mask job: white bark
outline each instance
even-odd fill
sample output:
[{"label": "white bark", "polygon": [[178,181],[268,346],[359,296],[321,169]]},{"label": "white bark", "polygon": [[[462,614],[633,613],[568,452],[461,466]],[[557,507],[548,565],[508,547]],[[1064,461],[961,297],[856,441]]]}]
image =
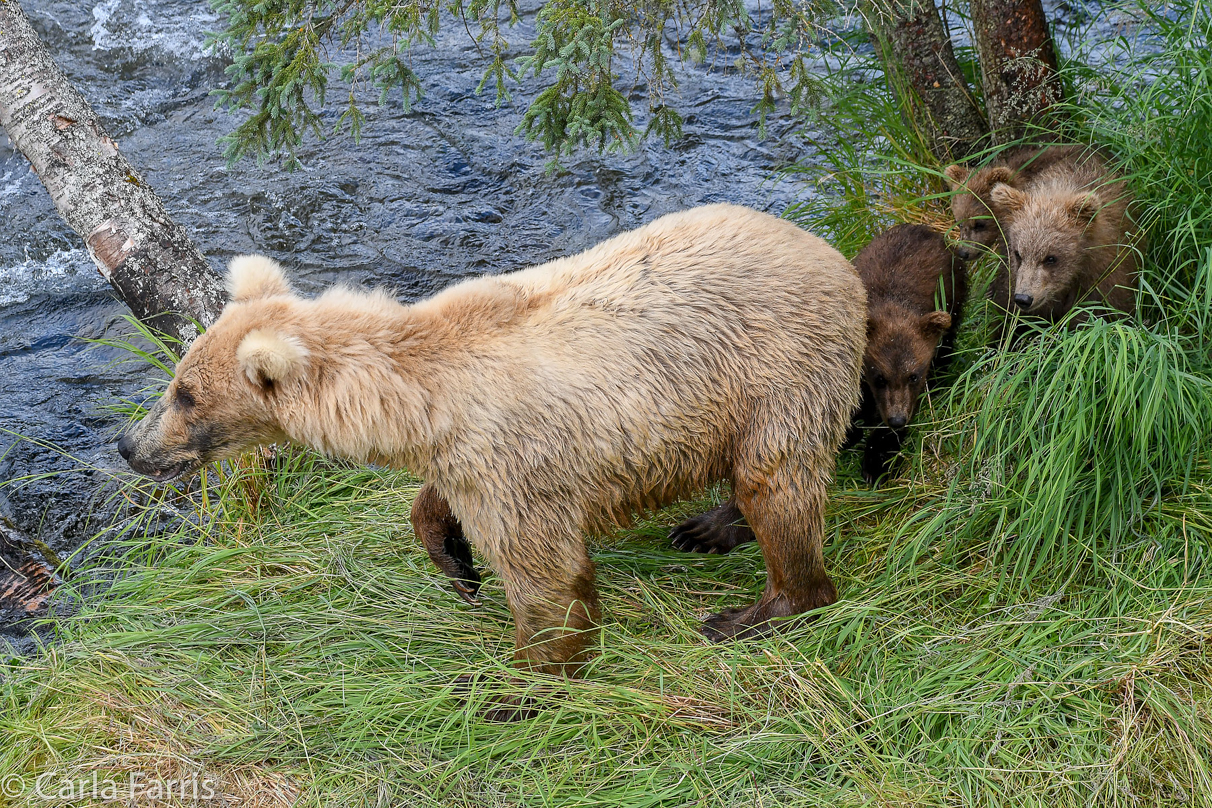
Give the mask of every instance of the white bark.
[{"label": "white bark", "polygon": [[0,124],[18,149],[27,157],[65,220],[82,238],[98,269],[139,319],[188,343],[198,334],[190,318],[208,326],[221,310],[224,300],[223,283],[182,228],[172,221],[159,198],[124,157],[106,133],[93,110],[48,53],[16,0],[0,0]]}]

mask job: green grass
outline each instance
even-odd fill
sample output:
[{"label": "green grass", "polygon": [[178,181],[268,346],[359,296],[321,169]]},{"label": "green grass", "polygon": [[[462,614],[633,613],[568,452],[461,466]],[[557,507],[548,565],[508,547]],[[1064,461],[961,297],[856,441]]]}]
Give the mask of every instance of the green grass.
[{"label": "green grass", "polygon": [[[1096,76],[1071,65],[1070,85],[1081,89],[1068,137],[1094,138],[1116,153],[1138,194],[1147,242],[1142,319],[1040,333],[1015,352],[985,347],[989,317],[975,306],[960,339],[965,350],[913,429],[902,477],[874,491],[859,483],[856,452],[843,452],[828,517],[827,561],[843,598],[807,625],[758,642],[711,646],[696,631],[701,615],[755,598],[765,579],[760,555],[752,545],[724,557],[686,556],[667,547],[666,529],[723,495],[718,490],[592,544],[606,618],[600,648],[584,680],[569,683],[509,671],[512,630],[499,582],[488,577],[479,609],[459,602],[411,535],[406,515],[418,484],[404,473],[351,468],[296,451],[215,470],[192,492],[152,491],[133,481],[119,493],[133,504],[120,539],[68,585],[85,587],[91,573],[109,571],[113,587],[55,625],[57,638],[38,654],[0,666],[0,775],[18,774],[26,789],[11,805],[77,804],[32,794],[34,778],[200,777],[241,805],[558,806],[1113,806],[1212,805],[1212,365],[1204,336],[1212,324],[1212,102],[1206,7],[1191,4],[1153,23],[1169,45],[1160,56],[1125,59],[1122,74]],[[870,144],[853,137],[813,179],[834,196],[793,213],[849,253],[892,220],[943,221],[939,168],[918,148],[904,148],[882,163],[870,156],[903,125],[876,87],[837,101],[869,119]],[[497,694],[532,691],[550,705],[535,719],[514,724],[487,724],[477,712]],[[169,501],[189,515],[167,532],[149,532],[146,504]],[[481,685],[456,698],[455,679],[479,673]]]}]

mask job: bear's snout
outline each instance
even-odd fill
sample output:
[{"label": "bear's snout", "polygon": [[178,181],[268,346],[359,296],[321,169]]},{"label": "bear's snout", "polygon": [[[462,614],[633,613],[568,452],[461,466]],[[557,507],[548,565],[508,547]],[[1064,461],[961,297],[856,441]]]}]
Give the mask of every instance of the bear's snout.
[{"label": "bear's snout", "polygon": [[132,452],[133,442],[130,434],[124,434],[117,442],[117,450],[120,455],[125,461],[129,462]]},{"label": "bear's snout", "polygon": [[908,422],[908,416],[902,413],[898,413],[890,416],[887,420],[887,422],[890,427],[899,429],[905,426]]},{"label": "bear's snout", "polygon": [[1025,310],[1030,308],[1034,299],[1032,295],[1017,293],[1013,297],[1013,302],[1021,308]]}]

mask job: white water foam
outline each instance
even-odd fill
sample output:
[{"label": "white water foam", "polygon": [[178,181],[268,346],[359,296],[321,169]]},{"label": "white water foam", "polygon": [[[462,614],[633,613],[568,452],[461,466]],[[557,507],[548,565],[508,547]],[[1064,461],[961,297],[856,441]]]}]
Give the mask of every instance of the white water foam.
[{"label": "white water foam", "polygon": [[145,0],[104,0],[93,7],[94,24],[90,30],[95,50],[107,50],[126,48],[139,53],[153,48],[195,61],[207,55],[204,43],[206,30],[214,28],[219,19],[218,15],[207,10],[205,4],[193,4],[187,13],[174,14],[166,13],[162,2],[156,10]]},{"label": "white water foam", "polygon": [[100,275],[87,251],[81,247],[65,250],[60,250],[44,258],[27,258],[22,262],[8,266],[0,266],[0,307],[21,303],[30,299],[34,294],[69,292],[103,287],[107,284]]}]

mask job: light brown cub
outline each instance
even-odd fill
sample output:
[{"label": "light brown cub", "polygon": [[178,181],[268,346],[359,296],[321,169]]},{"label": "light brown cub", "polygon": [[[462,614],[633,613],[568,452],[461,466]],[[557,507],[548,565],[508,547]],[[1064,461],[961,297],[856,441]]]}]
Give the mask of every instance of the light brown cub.
[{"label": "light brown cub", "polygon": [[995,284],[994,295],[1003,294],[1006,299],[993,299],[1005,308],[1016,307],[1026,313],[1056,323],[1078,303],[1100,303],[1129,314],[1134,311],[1137,285],[1137,252],[1140,247],[1129,213],[1131,197],[1125,182],[1110,170],[1100,155],[1088,153],[1055,163],[1020,188],[1000,183],[991,190],[991,200],[1000,221],[1005,222],[1009,251],[1008,278],[1004,292]]},{"label": "light brown cub", "polygon": [[952,191],[951,206],[958,233],[958,242],[954,248],[957,256],[966,261],[974,260],[985,250],[1005,255],[1005,224],[996,217],[991,198],[992,187],[1000,183],[1021,187],[1056,162],[1072,158],[1081,152],[1078,146],[1054,146],[1043,148],[1026,146],[1008,149],[990,164],[973,170],[958,164],[948,166],[943,173]]}]

